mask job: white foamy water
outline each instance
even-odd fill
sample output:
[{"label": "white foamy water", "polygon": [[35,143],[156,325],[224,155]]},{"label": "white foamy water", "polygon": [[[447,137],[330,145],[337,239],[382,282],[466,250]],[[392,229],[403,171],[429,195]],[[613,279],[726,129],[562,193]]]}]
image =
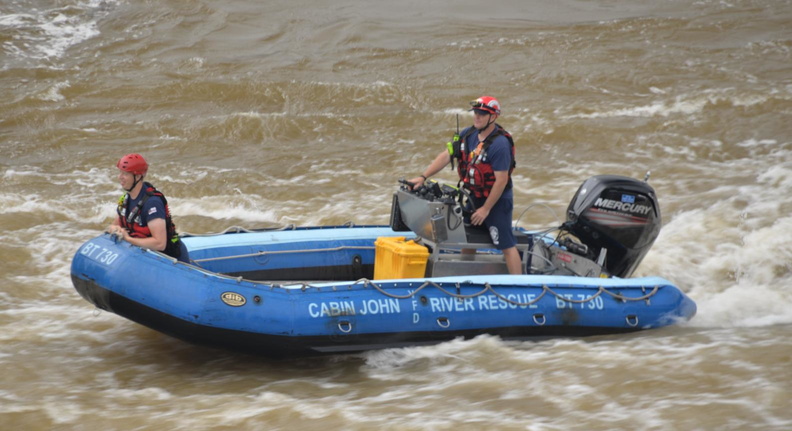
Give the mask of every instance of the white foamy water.
[{"label": "white foamy water", "polygon": [[[9,1],[0,10],[0,29],[13,36],[2,43],[3,50],[21,64],[34,64],[42,60],[47,62],[59,59],[65,55],[68,49],[99,35],[98,20],[107,15],[108,9],[114,6],[115,2],[111,0],[99,0],[81,1],[77,0],[52,4],[23,1]],[[8,67],[15,63],[6,63],[3,67]]]}]

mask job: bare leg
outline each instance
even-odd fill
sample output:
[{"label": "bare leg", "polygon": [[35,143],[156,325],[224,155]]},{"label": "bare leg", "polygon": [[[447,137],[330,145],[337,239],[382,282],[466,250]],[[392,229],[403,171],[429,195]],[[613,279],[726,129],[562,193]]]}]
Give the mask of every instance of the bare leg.
[{"label": "bare leg", "polygon": [[522,263],[517,250],[515,246],[507,249],[502,250],[506,264],[510,274],[517,275],[522,274]]}]

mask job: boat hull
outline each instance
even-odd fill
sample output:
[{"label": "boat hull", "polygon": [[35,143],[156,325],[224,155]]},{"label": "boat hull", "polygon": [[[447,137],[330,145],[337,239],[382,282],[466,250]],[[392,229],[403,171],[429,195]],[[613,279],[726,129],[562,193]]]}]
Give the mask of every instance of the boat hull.
[{"label": "boat hull", "polygon": [[[138,248],[105,234],[86,242],[73,257],[71,274],[74,285],[80,295],[95,306],[161,332],[189,342],[256,353],[274,357],[347,352],[438,343],[456,338],[489,334],[512,340],[625,333],[670,325],[693,317],[697,306],[675,286],[663,278],[610,279],[533,275],[484,275],[386,280],[370,280],[375,256],[373,244],[377,237],[400,235],[384,227],[340,227],[335,230],[311,229],[230,234],[184,239],[198,265],[186,265],[161,254]],[[350,279],[315,282],[282,281],[277,283],[250,280],[261,275],[303,277],[332,274]]]}]

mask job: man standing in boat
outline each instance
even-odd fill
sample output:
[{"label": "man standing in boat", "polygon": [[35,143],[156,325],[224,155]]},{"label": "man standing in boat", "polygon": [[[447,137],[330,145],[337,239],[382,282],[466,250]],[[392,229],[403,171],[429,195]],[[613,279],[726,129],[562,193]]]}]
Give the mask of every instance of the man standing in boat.
[{"label": "man standing in boat", "polygon": [[118,179],[122,187],[126,192],[119,200],[117,210],[118,216],[106,231],[117,236],[133,245],[162,252],[183,262],[189,262],[189,257],[186,248],[176,232],[165,196],[149,183],[143,181],[148,169],[148,165],[145,159],[139,154],[129,154],[122,157],[116,165],[119,170]]},{"label": "man standing in boat", "polygon": [[475,210],[470,217],[470,224],[477,226],[486,226],[496,248],[502,251],[510,274],[522,274],[521,262],[512,228],[513,196],[511,174],[515,166],[515,148],[511,135],[495,122],[501,112],[498,100],[489,96],[483,96],[471,102],[471,110],[474,114],[474,124],[461,132],[449,146],[447,150],[441,151],[419,177],[409,180],[417,189],[430,177],[438,173],[448,164],[457,161],[457,169],[462,186],[468,190]]}]

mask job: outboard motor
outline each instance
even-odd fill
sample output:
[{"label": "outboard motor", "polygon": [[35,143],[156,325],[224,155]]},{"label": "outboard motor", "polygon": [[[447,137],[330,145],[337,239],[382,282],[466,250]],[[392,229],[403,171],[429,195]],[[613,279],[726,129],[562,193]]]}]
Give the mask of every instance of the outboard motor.
[{"label": "outboard motor", "polygon": [[640,181],[627,177],[608,175],[600,175],[589,178],[581,185],[569,205],[567,211],[567,221],[563,224],[561,229],[573,235],[587,246],[586,257],[603,265],[603,272],[615,277],[629,277],[637,267],[651,247],[658,235],[661,227],[660,209],[654,189],[645,181]]}]

